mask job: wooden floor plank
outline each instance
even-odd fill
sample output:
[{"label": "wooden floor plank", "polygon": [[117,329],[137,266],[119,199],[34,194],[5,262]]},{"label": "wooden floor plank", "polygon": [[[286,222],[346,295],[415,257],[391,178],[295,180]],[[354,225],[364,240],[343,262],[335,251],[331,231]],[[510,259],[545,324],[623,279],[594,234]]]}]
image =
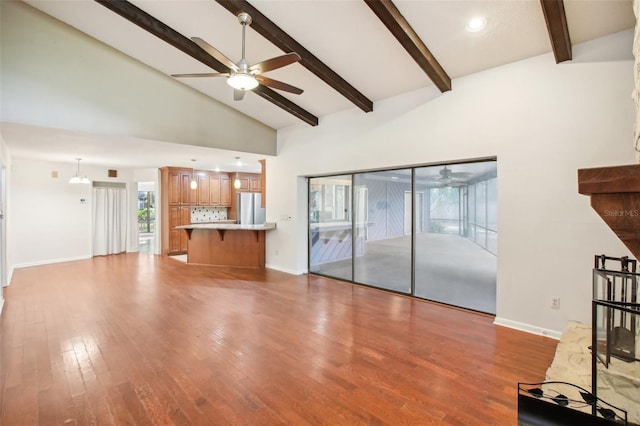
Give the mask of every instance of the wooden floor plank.
[{"label": "wooden floor plank", "polygon": [[220,268],[188,265],[167,257],[132,253],[15,270],[11,286],[5,289],[5,305],[0,324],[0,371],[1,385],[0,424],[103,424],[107,425],[294,424],[402,424],[501,425],[516,424],[517,381],[541,381],[553,357],[557,341],[493,325],[491,317],[316,276],[295,276],[268,269]]}]

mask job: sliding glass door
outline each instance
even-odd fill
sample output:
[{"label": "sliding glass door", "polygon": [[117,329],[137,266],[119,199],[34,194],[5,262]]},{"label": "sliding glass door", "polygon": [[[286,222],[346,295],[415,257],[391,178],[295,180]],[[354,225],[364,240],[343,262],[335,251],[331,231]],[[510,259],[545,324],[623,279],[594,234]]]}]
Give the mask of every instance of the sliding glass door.
[{"label": "sliding glass door", "polygon": [[[353,261],[355,282],[404,293],[411,293],[411,232],[407,233],[406,225],[407,205],[404,194],[411,193],[411,169],[354,174],[354,187],[356,194],[361,194],[356,198],[355,209],[355,218],[356,251]],[[411,216],[411,206],[409,202],[408,215]]]},{"label": "sliding glass door", "polygon": [[353,237],[352,232],[352,179],[350,175],[314,178],[309,179],[309,268],[311,272],[351,281],[353,277],[352,268]]},{"label": "sliding glass door", "polygon": [[310,272],[488,313],[495,313],[497,254],[497,174],[495,161],[476,162],[358,173],[351,175],[311,178],[309,182],[309,268]]},{"label": "sliding glass door", "polygon": [[415,190],[429,195],[423,207],[428,212],[425,222],[415,229],[423,229],[415,235],[415,296],[444,303],[489,313],[495,313],[496,295],[496,237],[497,233],[496,162],[483,162],[441,166],[417,168],[415,172]]}]

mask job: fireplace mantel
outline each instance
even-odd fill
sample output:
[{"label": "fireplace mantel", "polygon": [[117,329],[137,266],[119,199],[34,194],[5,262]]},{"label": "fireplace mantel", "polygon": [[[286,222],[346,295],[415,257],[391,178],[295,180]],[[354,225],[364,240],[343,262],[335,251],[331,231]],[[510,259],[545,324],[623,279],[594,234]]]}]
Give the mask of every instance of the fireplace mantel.
[{"label": "fireplace mantel", "polygon": [[583,169],[578,170],[578,192],[585,195],[589,195],[591,199],[591,205],[606,223],[617,235],[636,259],[640,259],[640,165],[617,166]]}]

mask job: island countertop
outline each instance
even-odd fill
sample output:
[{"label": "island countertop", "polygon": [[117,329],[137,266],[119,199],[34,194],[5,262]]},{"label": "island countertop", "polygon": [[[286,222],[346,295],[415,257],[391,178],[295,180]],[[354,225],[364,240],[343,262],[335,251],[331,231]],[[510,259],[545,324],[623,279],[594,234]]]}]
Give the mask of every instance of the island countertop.
[{"label": "island countertop", "polygon": [[240,224],[220,223],[195,223],[197,224],[184,225],[175,227],[175,229],[195,230],[195,229],[218,230],[240,230],[259,231],[263,231],[272,230],[276,228],[276,223],[267,223],[256,225],[244,225]]}]

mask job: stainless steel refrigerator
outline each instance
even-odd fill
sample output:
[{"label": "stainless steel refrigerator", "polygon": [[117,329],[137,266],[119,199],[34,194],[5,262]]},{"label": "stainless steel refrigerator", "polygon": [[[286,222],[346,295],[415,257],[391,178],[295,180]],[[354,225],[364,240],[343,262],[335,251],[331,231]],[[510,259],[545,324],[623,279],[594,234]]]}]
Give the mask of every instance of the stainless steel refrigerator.
[{"label": "stainless steel refrigerator", "polygon": [[265,220],[265,209],[261,207],[261,193],[254,193],[242,192],[237,194],[237,213],[238,223],[242,225],[264,224]]}]

